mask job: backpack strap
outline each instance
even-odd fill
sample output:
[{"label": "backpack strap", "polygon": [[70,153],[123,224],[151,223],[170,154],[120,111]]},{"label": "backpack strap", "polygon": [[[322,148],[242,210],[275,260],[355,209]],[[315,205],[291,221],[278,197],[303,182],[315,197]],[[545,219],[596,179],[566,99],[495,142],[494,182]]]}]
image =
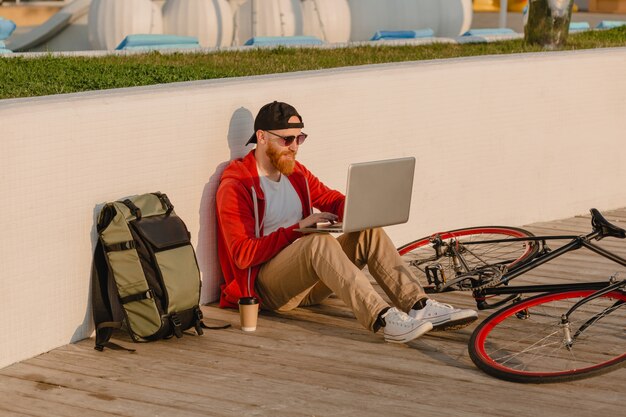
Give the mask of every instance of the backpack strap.
[{"label": "backpack strap", "polygon": [[169,199],[166,194],[158,192],[155,192],[154,195],[157,196],[166,209],[166,211],[165,215],[168,216],[173,212],[174,207],[170,200]]},{"label": "backpack strap", "polygon": [[141,209],[134,204],[130,199],[126,199],[121,202],[131,211],[131,213],[137,218],[135,219],[140,220],[142,218],[142,214]]},{"label": "backpack strap", "polygon": [[231,323],[222,322],[218,325],[212,326],[207,324],[203,318],[203,314],[200,308],[196,307],[195,309],[196,321],[194,325],[196,331],[198,335],[203,335],[203,329],[216,330],[225,329],[231,327]]},{"label": "backpack strap", "polygon": [[201,326],[201,328],[211,330],[217,330],[226,329],[231,327],[231,325],[230,323],[226,323],[214,326],[207,325],[203,320],[200,324]]},{"label": "backpack strap", "polygon": [[[120,346],[114,344],[109,341],[114,329],[119,329],[122,325],[121,320],[115,320],[111,305],[111,301],[109,295],[109,269],[106,261],[104,247],[99,239],[94,253],[91,278],[92,296],[92,310],[96,333],[95,350],[102,351],[106,345],[114,348]],[[134,352],[134,350],[120,347],[125,350]]]},{"label": "backpack strap", "polygon": [[176,313],[172,313],[169,317],[170,323],[172,327],[173,332],[176,337],[179,338],[183,337],[183,335],[182,324],[180,318]]}]

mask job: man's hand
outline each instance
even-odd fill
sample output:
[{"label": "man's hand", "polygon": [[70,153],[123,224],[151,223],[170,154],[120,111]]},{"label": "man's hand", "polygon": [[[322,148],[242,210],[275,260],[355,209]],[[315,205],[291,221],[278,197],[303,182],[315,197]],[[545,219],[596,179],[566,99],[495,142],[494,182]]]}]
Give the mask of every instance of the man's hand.
[{"label": "man's hand", "polygon": [[338,216],[332,213],[326,212],[322,212],[320,213],[314,213],[306,218],[299,222],[299,228],[303,228],[313,226],[318,223],[325,222],[335,223],[338,219]]}]

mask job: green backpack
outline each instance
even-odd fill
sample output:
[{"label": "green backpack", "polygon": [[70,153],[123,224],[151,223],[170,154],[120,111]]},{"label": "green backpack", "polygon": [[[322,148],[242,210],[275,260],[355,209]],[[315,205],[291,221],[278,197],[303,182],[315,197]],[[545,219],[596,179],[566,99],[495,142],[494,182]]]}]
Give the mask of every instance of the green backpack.
[{"label": "green backpack", "polygon": [[175,214],[173,206],[166,195],[156,192],[105,204],[99,214],[97,229],[99,237],[94,256],[94,265],[92,275],[92,289],[93,315],[96,328],[96,349],[102,351],[108,343],[114,329],[124,324],[134,342],[156,340],[173,336],[182,337],[184,329],[194,328],[199,336],[203,333],[202,313],[199,306],[201,279],[196,257],[190,239],[190,235],[183,221]]}]

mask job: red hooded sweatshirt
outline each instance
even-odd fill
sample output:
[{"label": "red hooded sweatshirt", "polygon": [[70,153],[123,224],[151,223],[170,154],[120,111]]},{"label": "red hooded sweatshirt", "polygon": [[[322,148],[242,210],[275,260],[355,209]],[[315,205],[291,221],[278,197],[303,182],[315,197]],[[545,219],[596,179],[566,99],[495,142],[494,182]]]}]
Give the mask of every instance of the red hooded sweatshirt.
[{"label": "red hooded sweatshirt", "polygon": [[[222,175],[216,197],[217,211],[218,249],[219,259],[225,282],[221,286],[220,306],[237,308],[239,298],[246,296],[257,296],[254,287],[255,281],[261,266],[302,235],[294,230],[299,227],[298,223],[279,228],[267,236],[263,236],[263,222],[265,210],[265,201],[257,170],[257,165],[253,150],[244,158],[231,161]],[[321,211],[335,213],[342,220],[345,196],[339,192],[328,188],[300,163],[296,162],[295,170],[288,178],[301,200],[303,219],[311,214],[313,206]]]}]

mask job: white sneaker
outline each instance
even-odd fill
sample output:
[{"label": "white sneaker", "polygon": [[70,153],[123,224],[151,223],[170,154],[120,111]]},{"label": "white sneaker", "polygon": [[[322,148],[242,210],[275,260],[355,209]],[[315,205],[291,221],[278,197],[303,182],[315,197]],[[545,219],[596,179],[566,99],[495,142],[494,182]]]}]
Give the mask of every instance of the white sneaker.
[{"label": "white sneaker", "polygon": [[415,319],[394,307],[388,310],[382,317],[385,322],[384,331],[384,335],[385,341],[393,343],[406,343],[417,338],[418,337],[431,330],[434,326],[428,321]]},{"label": "white sneaker", "polygon": [[478,318],[477,312],[471,309],[459,309],[447,304],[440,303],[434,300],[428,299],[426,303],[425,307],[419,310],[413,309],[409,313],[410,317],[420,320],[425,320],[431,322],[436,330],[445,330],[463,328]]}]

